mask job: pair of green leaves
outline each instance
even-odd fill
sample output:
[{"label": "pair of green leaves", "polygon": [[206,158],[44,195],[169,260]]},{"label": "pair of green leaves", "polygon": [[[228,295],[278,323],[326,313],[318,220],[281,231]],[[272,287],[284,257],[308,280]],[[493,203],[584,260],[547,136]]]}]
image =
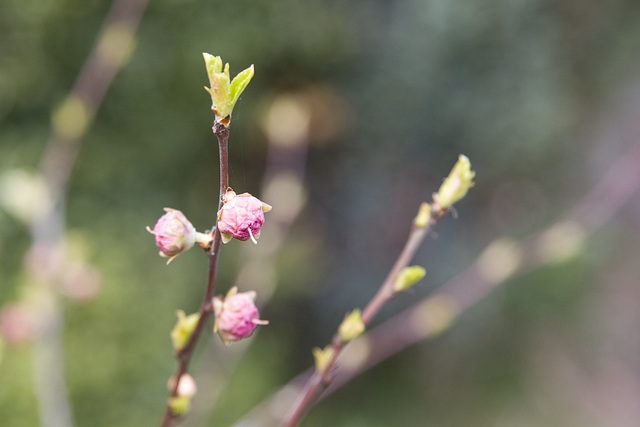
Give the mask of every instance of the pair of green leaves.
[{"label": "pair of green leaves", "polygon": [[205,87],[212,99],[212,110],[215,115],[215,121],[228,127],[231,117],[232,111],[237,101],[244,90],[251,80],[254,74],[254,69],[253,65],[241,72],[232,80],[230,79],[228,63],[223,66],[223,62],[219,56],[214,56],[205,52],[203,55],[210,84],[210,87]]}]

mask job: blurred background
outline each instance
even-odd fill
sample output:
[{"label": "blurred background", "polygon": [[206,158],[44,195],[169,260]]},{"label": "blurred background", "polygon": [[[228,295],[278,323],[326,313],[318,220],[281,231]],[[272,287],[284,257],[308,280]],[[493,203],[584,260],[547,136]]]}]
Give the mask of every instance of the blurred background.
[{"label": "blurred background", "polygon": [[[175,366],[169,334],[179,309],[196,312],[205,289],[207,257],[195,248],[166,266],[145,226],[153,226],[166,206],[182,210],[200,231],[214,225],[218,191],[218,159],[202,52],[210,52],[230,63],[232,76],[254,63],[256,74],[234,110],[230,143],[231,185],[238,193],[248,191],[273,205],[258,245],[233,241],[222,248],[218,295],[237,283],[242,290],[258,289],[262,317],[271,321],[249,340],[226,349],[210,330],[203,335],[190,369],[200,388],[184,426],[230,425],[312,363],[311,347],[326,345],[346,312],[365,305],[376,291],[402,247],[419,204],[430,198],[461,152],[469,157],[477,174],[475,187],[457,206],[457,217],[444,217],[412,262],[427,267],[427,276],[409,292],[398,297],[373,320],[377,324],[427,296],[470,265],[495,238],[522,239],[540,232],[578,204],[621,157],[634,162],[616,181],[632,195],[637,186],[628,173],[640,167],[627,151],[640,139],[640,3],[633,0],[592,1],[496,0],[480,2],[440,0],[360,1],[150,0],[141,18],[132,49],[85,132],[64,195],[64,259],[50,262],[66,266],[51,286],[32,242],[48,230],[34,230],[35,213],[48,200],[38,171],[52,131],[52,115],[64,101],[91,50],[111,3],[97,0],[0,0],[0,424],[7,426],[55,425],[41,420],[51,374],[64,385],[56,398],[68,405],[67,426],[152,426],[160,423],[167,395],[166,383]],[[589,226],[572,256],[510,278],[463,313],[446,333],[407,348],[359,376],[310,411],[303,426],[640,426],[640,199],[636,194],[619,206],[605,198],[591,201],[595,212],[611,206],[611,212]],[[51,337],[43,332],[43,299],[61,326]]]}]

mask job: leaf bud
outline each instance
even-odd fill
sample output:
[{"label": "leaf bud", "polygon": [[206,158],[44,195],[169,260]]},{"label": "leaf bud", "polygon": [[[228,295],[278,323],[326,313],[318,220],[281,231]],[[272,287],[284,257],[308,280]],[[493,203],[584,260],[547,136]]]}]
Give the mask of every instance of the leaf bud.
[{"label": "leaf bud", "polygon": [[425,275],[426,271],[423,267],[419,266],[409,266],[400,271],[396,278],[395,277],[393,288],[395,292],[400,292],[406,290],[422,279]]},{"label": "leaf bud", "polygon": [[178,351],[182,350],[188,341],[199,319],[199,313],[195,313],[187,316],[183,310],[178,310],[176,313],[178,320],[175,325],[170,334],[174,350]]},{"label": "leaf bud", "polygon": [[241,94],[249,83],[254,75],[254,69],[253,65],[241,72],[231,81],[229,73],[229,63],[225,64],[223,70],[223,62],[219,56],[214,56],[208,53],[203,53],[206,68],[210,84],[210,87],[205,87],[205,90],[211,95],[212,103],[211,108],[215,115],[215,119],[216,123],[221,123],[228,126],[231,119],[231,115],[234,107]]},{"label": "leaf bud", "polygon": [[474,185],[473,179],[475,176],[475,172],[471,170],[470,162],[468,158],[461,154],[451,171],[440,187],[438,192],[433,197],[436,204],[442,209],[447,209],[465,196],[470,188]]},{"label": "leaf bud", "polygon": [[320,373],[323,372],[332,358],[334,352],[332,346],[327,346],[323,349],[318,348],[320,347],[315,347],[311,350],[315,361],[315,367],[316,371]]},{"label": "leaf bud", "polygon": [[361,318],[361,313],[360,309],[354,309],[351,313],[347,314],[338,329],[338,335],[342,341],[346,342],[350,341],[360,335],[365,330],[365,326]]}]

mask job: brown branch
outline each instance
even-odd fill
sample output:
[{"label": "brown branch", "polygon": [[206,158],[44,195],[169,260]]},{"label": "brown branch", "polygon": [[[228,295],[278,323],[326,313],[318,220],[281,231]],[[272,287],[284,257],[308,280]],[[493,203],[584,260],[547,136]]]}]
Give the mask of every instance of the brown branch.
[{"label": "brown branch", "polygon": [[127,61],[132,51],[134,36],[149,0],[114,0],[90,53],[73,85],[71,90],[54,116],[52,134],[49,139],[40,163],[40,169],[51,186],[60,189],[66,185],[81,144],[81,139],[85,134],[94,118],[114,77]]},{"label": "brown branch", "polygon": [[[260,199],[278,207],[269,213],[269,225],[261,230],[260,251],[255,251],[253,245],[241,245],[240,266],[234,285],[241,289],[250,289],[257,292],[258,298],[257,303],[260,308],[268,303],[276,287],[276,259],[292,224],[303,208],[306,201],[306,195],[303,188],[308,141],[308,124],[311,118],[311,112],[305,107],[303,95],[286,95],[276,98],[266,116],[272,118],[263,125],[268,141],[268,147],[265,171],[260,190]],[[207,399],[194,399],[189,414],[189,423],[195,425],[203,425],[207,422],[236,367],[237,363],[245,352],[251,348],[255,340],[253,339],[240,346],[231,346],[216,355],[214,370],[205,363],[198,364],[198,371],[206,371],[206,375],[198,375],[198,394]],[[298,130],[282,135],[282,128]],[[282,110],[283,100],[289,100],[284,104],[288,109]]]},{"label": "brown branch", "polygon": [[[640,189],[640,141],[636,141],[629,150],[618,157],[590,192],[550,226],[519,243],[503,238],[495,239],[469,267],[445,283],[438,291],[383,322],[354,340],[353,345],[346,348],[343,353],[344,359],[361,360],[357,365],[337,368],[334,380],[318,399],[323,399],[359,375],[417,342],[437,336],[453,325],[461,313],[486,297],[507,279],[519,276],[570,255],[571,250],[550,255],[547,251],[549,239],[555,233],[563,230],[571,232],[571,225],[575,225],[580,237],[578,244],[606,223],[628,203]],[[273,408],[276,403],[300,393],[305,383],[314,375],[311,368],[296,377],[269,398],[254,408],[243,420],[269,420],[268,425],[282,423],[282,414],[274,414],[266,408]],[[499,260],[503,266],[506,259],[500,255],[517,254],[510,262],[509,269],[496,270],[493,261]],[[348,354],[351,349],[355,352],[367,348],[365,356],[352,357]]]},{"label": "brown branch", "polygon": [[[200,309],[198,321],[184,347],[175,354],[178,362],[174,376],[173,386],[170,392],[170,398],[177,396],[181,377],[186,373],[196,345],[206,322],[213,309],[212,301],[215,291],[221,237],[218,227],[213,228],[213,242],[207,252],[209,259],[209,266],[206,289]],[[220,178],[219,201],[218,210],[222,207],[223,197],[227,190],[229,178],[228,171],[228,150],[229,128],[217,122],[212,129],[218,140],[220,167]],[[168,402],[164,416],[161,422],[160,427],[169,427],[176,418]]]},{"label": "brown branch", "polygon": [[[451,326],[460,313],[474,305],[487,296],[506,280],[520,276],[570,255],[570,252],[549,254],[548,240],[553,232],[571,231],[572,225],[578,226],[573,230],[579,233],[579,244],[605,224],[630,201],[640,188],[640,141],[634,144],[612,164],[592,190],[556,221],[545,229],[530,236],[520,243],[510,242],[508,250],[519,254],[519,261],[509,273],[493,276],[489,269],[492,259],[491,251],[507,239],[500,238],[488,245],[479,258],[466,269],[443,285],[438,291],[406,310],[390,318],[361,337],[371,345],[369,355],[357,366],[341,370],[336,374],[337,378],[324,397],[336,390],[358,375],[413,344],[435,336]],[[415,327],[418,319],[422,322],[419,327]],[[577,250],[580,246],[574,246],[571,250]],[[438,315],[438,307],[443,310]]]},{"label": "brown branch", "polygon": [[[393,298],[397,293],[394,289],[394,283],[398,275],[409,263],[414,256],[428,232],[447,211],[438,207],[436,203],[432,203],[430,211],[432,216],[424,227],[413,225],[405,245],[386,278],[375,295],[363,310],[361,317],[362,322],[367,326],[371,320],[387,302]],[[314,373],[308,380],[299,398],[295,403],[282,424],[283,427],[292,427],[298,424],[308,409],[315,403],[318,398],[332,383],[334,379],[338,358],[348,344],[337,335],[335,335],[331,345],[331,358],[323,369]]]}]

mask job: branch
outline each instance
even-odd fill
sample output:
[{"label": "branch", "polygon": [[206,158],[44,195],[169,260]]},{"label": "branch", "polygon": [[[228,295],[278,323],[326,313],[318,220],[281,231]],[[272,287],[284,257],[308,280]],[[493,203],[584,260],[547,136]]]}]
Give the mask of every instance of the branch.
[{"label": "branch", "polygon": [[[303,208],[307,197],[303,188],[311,113],[302,94],[279,95],[268,110],[267,119],[264,123],[264,129],[268,142],[268,149],[264,175],[260,191],[261,199],[267,200],[278,208],[270,212],[269,226],[261,230],[260,251],[255,251],[253,245],[241,245],[240,268],[235,280],[235,285],[240,289],[250,288],[258,293],[258,306],[263,307],[268,303],[276,287],[276,260],[292,224]],[[215,362],[216,368],[212,369],[211,363],[199,363],[196,372],[201,371],[202,375],[198,374],[198,394],[207,399],[194,399],[189,414],[189,422],[194,425],[204,425],[210,417],[220,397],[242,356],[256,341],[252,339],[239,346],[231,346],[216,355]],[[286,133],[282,132],[282,128],[290,130]]]},{"label": "branch", "polygon": [[[572,255],[587,237],[605,224],[629,202],[640,188],[640,141],[637,141],[615,161],[591,191],[556,221],[541,231],[520,242],[499,238],[490,243],[475,261],[466,269],[451,279],[432,295],[390,318],[354,340],[353,345],[346,348],[343,354],[345,359],[360,361],[355,365],[339,367],[330,386],[318,399],[323,399],[359,375],[417,342],[437,336],[451,327],[463,312],[487,296],[501,284],[508,280]],[[261,425],[273,425],[283,422],[282,414],[275,414],[270,409],[300,393],[314,372],[311,368],[296,377],[256,407],[243,418],[244,422],[262,420]],[[550,245],[570,236],[573,245],[561,245],[559,251],[549,252]],[[361,349],[367,349],[364,356]]]},{"label": "branch", "polygon": [[634,144],[614,162],[593,189],[555,222],[520,242],[511,241],[506,238],[499,238],[490,243],[467,269],[451,279],[436,292],[404,311],[390,318],[360,338],[371,346],[368,355],[356,366],[339,370],[336,381],[323,397],[338,389],[358,375],[413,344],[438,335],[453,325],[460,314],[486,297],[501,284],[510,279],[521,276],[537,269],[572,256],[580,249],[587,238],[605,224],[631,200],[640,188],[640,141]]},{"label": "branch", "polygon": [[64,377],[62,336],[63,322],[63,307],[56,289],[58,277],[63,267],[58,266],[53,272],[46,270],[53,260],[64,259],[65,209],[68,181],[84,137],[90,126],[114,77],[126,62],[131,52],[132,41],[147,4],[148,0],[114,0],[94,44],[72,88],[60,108],[53,112],[52,129],[39,165],[39,171],[47,184],[51,203],[43,214],[30,224],[32,245],[28,253],[38,254],[35,267],[43,271],[27,271],[30,283],[36,284],[38,291],[50,297],[41,299],[44,306],[37,309],[41,316],[38,333],[34,337],[34,349],[33,354],[35,393],[42,426],[72,426],[71,414]]},{"label": "branch", "polygon": [[[429,208],[430,216],[425,224],[421,226],[416,225],[417,221],[414,220],[409,236],[405,245],[389,273],[376,294],[367,305],[363,311],[361,317],[362,322],[366,327],[382,307],[398,293],[394,288],[395,280],[403,269],[408,265],[423,241],[428,232],[449,209],[440,208],[435,201]],[[315,403],[318,398],[333,382],[338,358],[348,343],[337,334],[331,344],[330,359],[322,369],[317,368],[315,373],[309,378],[301,395],[290,411],[281,426],[285,427],[292,427],[298,424],[308,409]]]},{"label": "branch", "polygon": [[[170,394],[170,399],[178,396],[178,389],[182,376],[186,373],[195,348],[196,344],[200,337],[205,323],[213,309],[212,300],[215,292],[219,251],[221,240],[221,236],[217,227],[213,228],[213,242],[210,248],[206,249],[209,260],[209,268],[205,293],[200,307],[198,321],[185,346],[176,353],[176,357],[178,361]],[[223,203],[222,199],[228,187],[228,147],[229,131],[227,127],[217,122],[213,127],[213,131],[218,140],[220,165],[219,210]],[[169,427],[176,418],[169,403],[166,406],[164,417],[160,425],[162,427]]]},{"label": "branch", "polygon": [[407,268],[409,264],[430,228],[435,225],[444,214],[451,211],[454,204],[465,196],[474,183],[475,172],[471,170],[470,159],[461,154],[449,174],[444,180],[437,192],[433,194],[433,203],[422,202],[417,215],[413,220],[410,234],[404,247],[387,277],[376,294],[365,308],[362,314],[357,309],[348,315],[339,327],[330,347],[326,346],[324,350],[314,349],[314,355],[316,359],[316,372],[308,381],[304,391],[283,423],[284,427],[292,427],[300,421],[306,411],[332,382],[337,359],[347,344],[361,334],[374,316],[378,313],[382,306],[399,293],[407,289],[423,277],[425,273],[424,269],[418,266]]}]

